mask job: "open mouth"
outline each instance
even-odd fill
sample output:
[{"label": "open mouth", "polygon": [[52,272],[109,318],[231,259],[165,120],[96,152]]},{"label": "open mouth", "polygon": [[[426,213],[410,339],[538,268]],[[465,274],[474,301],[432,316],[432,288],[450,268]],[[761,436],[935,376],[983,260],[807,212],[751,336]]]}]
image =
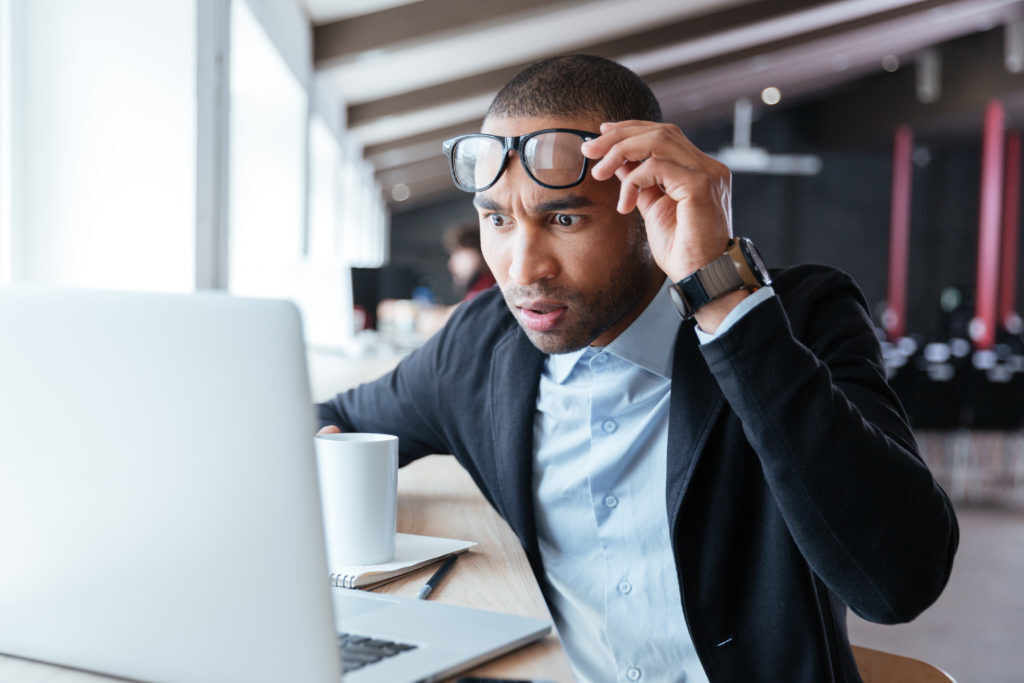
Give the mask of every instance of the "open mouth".
[{"label": "open mouth", "polygon": [[568,309],[564,306],[540,302],[534,303],[518,306],[524,326],[528,329],[535,331],[549,331],[557,326]]}]

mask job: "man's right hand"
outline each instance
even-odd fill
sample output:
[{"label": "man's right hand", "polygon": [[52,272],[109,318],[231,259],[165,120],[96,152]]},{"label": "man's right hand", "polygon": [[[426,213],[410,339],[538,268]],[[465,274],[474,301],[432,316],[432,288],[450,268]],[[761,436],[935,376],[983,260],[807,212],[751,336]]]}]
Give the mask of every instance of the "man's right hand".
[{"label": "man's right hand", "polygon": [[332,425],[327,425],[320,429],[317,433],[317,435],[331,434],[342,433],[342,430],[336,426]]}]

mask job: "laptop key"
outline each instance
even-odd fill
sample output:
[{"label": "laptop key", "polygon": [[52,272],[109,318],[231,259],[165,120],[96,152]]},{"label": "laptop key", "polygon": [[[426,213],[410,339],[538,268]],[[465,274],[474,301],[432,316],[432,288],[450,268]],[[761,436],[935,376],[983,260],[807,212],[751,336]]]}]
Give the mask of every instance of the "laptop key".
[{"label": "laptop key", "polygon": [[339,652],[343,663],[344,671],[353,671],[386,658],[391,657],[416,648],[414,645],[381,639],[374,639],[369,637],[346,633],[338,633]]}]

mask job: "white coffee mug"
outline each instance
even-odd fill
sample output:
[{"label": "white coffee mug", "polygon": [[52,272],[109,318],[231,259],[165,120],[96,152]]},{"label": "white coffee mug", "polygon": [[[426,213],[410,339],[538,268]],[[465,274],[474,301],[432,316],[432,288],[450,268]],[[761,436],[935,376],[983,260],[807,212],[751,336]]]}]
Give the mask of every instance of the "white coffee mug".
[{"label": "white coffee mug", "polygon": [[332,569],[353,565],[369,565],[390,562],[394,559],[397,512],[398,436],[366,433],[317,434],[315,441],[325,533],[329,565]]}]

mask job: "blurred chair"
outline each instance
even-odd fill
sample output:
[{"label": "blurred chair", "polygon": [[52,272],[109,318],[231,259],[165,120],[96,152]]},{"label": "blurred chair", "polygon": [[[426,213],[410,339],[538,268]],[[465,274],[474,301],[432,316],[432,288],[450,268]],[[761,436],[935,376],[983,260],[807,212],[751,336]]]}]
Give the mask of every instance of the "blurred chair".
[{"label": "blurred chair", "polygon": [[967,394],[965,421],[971,429],[1008,430],[1019,430],[1024,422],[1024,375],[1016,371],[1014,359],[1008,347],[1003,346],[993,350],[978,350],[971,357],[971,365],[968,371]]},{"label": "blurred chair", "polygon": [[907,409],[912,424],[915,428],[953,430],[963,426],[963,413],[964,393],[966,385],[965,360],[954,353],[954,344],[933,342],[926,344],[920,354],[914,354],[909,360],[910,372]]},{"label": "blurred chair", "polygon": [[1021,451],[1024,443],[1024,375],[1016,369],[1017,363],[1009,345],[997,345],[994,349],[974,351],[966,371],[963,424],[970,429],[970,438],[960,442],[954,452],[951,476],[950,493],[957,501],[990,496],[1007,488],[1015,491],[1024,462]]},{"label": "blurred chair", "polygon": [[853,651],[860,675],[865,683],[956,683],[954,678],[939,668],[925,662],[907,657],[859,646],[852,646]]}]

